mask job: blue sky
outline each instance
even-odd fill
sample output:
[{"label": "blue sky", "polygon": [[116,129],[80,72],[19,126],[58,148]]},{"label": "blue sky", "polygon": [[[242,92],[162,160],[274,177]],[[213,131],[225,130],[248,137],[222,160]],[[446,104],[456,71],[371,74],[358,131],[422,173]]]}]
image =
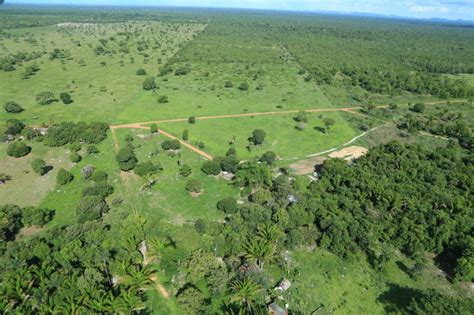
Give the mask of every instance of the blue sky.
[{"label": "blue sky", "polygon": [[104,5],[164,5],[183,6],[216,7],[255,8],[287,10],[315,11],[320,10],[325,10],[349,12],[359,12],[385,14],[424,18],[436,17],[440,18],[474,20],[474,0],[442,0],[438,1],[430,0],[413,0],[409,1],[399,0],[297,0],[293,1],[275,0],[243,0],[239,1],[235,0],[225,0],[221,1],[213,0],[139,0],[135,1],[129,0],[40,0],[5,0],[9,3],[28,3],[73,4]]}]

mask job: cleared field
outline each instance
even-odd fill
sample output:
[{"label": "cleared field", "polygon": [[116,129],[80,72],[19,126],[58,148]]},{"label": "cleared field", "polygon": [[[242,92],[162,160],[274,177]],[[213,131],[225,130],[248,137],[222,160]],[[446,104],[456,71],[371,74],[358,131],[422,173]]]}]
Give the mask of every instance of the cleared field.
[{"label": "cleared field", "polygon": [[[267,151],[272,150],[283,159],[289,159],[301,157],[336,147],[348,141],[357,134],[338,113],[307,113],[309,121],[303,131],[296,129],[298,123],[294,121],[294,115],[257,116],[251,117],[228,118],[212,120],[198,120],[196,124],[182,123],[162,123],[159,127],[180,137],[184,129],[189,129],[189,142],[194,143],[201,141],[206,145],[203,150],[213,155],[224,155],[230,147],[235,147],[241,159],[247,159],[253,156],[258,156]],[[248,139],[254,129],[262,129],[267,133],[264,143],[257,147],[253,147],[250,152],[247,148],[249,143]],[[328,134],[324,132],[323,118],[332,118],[335,122]],[[235,145],[229,145],[229,141],[235,138]]]}]

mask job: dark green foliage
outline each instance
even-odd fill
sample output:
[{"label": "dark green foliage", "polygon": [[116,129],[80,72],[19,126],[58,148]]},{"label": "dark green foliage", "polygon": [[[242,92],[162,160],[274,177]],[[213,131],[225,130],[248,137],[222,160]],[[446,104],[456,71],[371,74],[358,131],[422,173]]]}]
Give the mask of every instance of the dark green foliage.
[{"label": "dark green foliage", "polygon": [[19,113],[23,111],[24,109],[17,103],[13,101],[8,101],[4,106],[5,111],[9,113]]},{"label": "dark green foliage", "polygon": [[267,151],[260,157],[259,161],[264,162],[265,162],[269,165],[272,165],[276,159],[277,156],[276,156],[275,152],[271,151]]},{"label": "dark green foliage", "polygon": [[78,223],[83,223],[87,221],[96,220],[101,218],[103,214],[104,214],[110,209],[105,201],[101,196],[93,195],[88,195],[83,197],[82,197],[76,209],[76,218]]},{"label": "dark green foliage", "polygon": [[41,176],[45,175],[47,173],[48,169],[45,161],[41,159],[36,159],[32,161],[31,164],[33,171]]},{"label": "dark green foliage", "polygon": [[239,90],[243,91],[247,91],[249,88],[249,87],[248,83],[244,82],[245,83],[241,83],[239,86]]},{"label": "dark green foliage", "polygon": [[329,133],[331,127],[335,124],[335,120],[331,118],[325,118],[324,117],[323,122],[325,126],[325,132],[328,133]]},{"label": "dark green foliage", "polygon": [[116,159],[119,164],[120,169],[124,171],[129,171],[133,169],[134,169],[137,164],[138,161],[133,150],[130,146],[126,146],[122,148],[121,148],[117,154]]},{"label": "dark green foliage", "polygon": [[150,133],[152,133],[153,134],[158,132],[158,128],[157,124],[154,123],[150,125]]},{"label": "dark green foliage", "polygon": [[103,199],[104,199],[110,195],[114,192],[114,187],[104,182],[100,182],[102,183],[97,183],[91,186],[85,187],[82,192],[82,197],[89,196],[98,196]]},{"label": "dark green foliage", "polygon": [[70,158],[71,162],[76,163],[80,162],[82,159],[81,155],[80,155],[76,152],[72,152],[70,156]]},{"label": "dark green foliage", "polygon": [[160,95],[157,100],[159,104],[160,102],[161,104],[165,103],[168,103],[169,101],[168,97],[165,95]]},{"label": "dark green foliage", "polygon": [[179,150],[181,149],[181,145],[179,141],[180,140],[175,139],[173,140],[167,140],[163,142],[162,142],[161,146],[163,150],[167,151],[168,150]]},{"label": "dark green foliage", "polygon": [[98,122],[94,122],[89,124],[81,122],[79,123],[74,123],[70,122],[68,123],[62,123],[58,125],[54,125],[49,128],[44,140],[44,143],[48,146],[56,147],[65,145],[69,143],[84,142],[90,144],[97,144],[107,138],[107,132],[109,128],[107,124]]},{"label": "dark green foliage", "polygon": [[226,81],[224,85],[225,88],[232,88],[233,87],[233,83],[230,81]]},{"label": "dark green foliage", "polygon": [[71,151],[76,152],[80,151],[82,147],[80,143],[76,142],[75,143],[71,143],[69,147]]},{"label": "dark green foliage", "polygon": [[235,173],[240,162],[238,158],[234,155],[229,155],[225,157],[224,157],[220,163],[220,164],[222,171],[233,173]]},{"label": "dark green foliage", "polygon": [[220,174],[221,170],[221,166],[220,166],[219,162],[215,161],[205,161],[201,167],[201,169],[205,174],[209,175],[213,175],[215,176]]},{"label": "dark green foliage", "polygon": [[28,140],[30,140],[30,141],[35,139],[38,140],[42,140],[42,136],[39,130],[29,127],[25,127],[20,134]]},{"label": "dark green foliage", "polygon": [[236,157],[237,153],[237,152],[235,148],[229,148],[227,152],[226,151],[226,156],[235,155]]},{"label": "dark green foliage", "polygon": [[56,179],[58,185],[65,185],[69,183],[74,179],[73,175],[69,172],[62,168],[60,169],[59,169],[57,174]]},{"label": "dark green foliage", "polygon": [[183,129],[182,138],[185,142],[186,141],[189,139],[189,134],[188,129],[185,129],[184,131]]},{"label": "dark green foliage", "polygon": [[411,108],[412,110],[413,111],[417,113],[423,113],[425,110],[425,105],[422,103],[417,103]]},{"label": "dark green foliage", "polygon": [[99,151],[97,147],[93,145],[89,145],[86,150],[88,155],[92,155],[100,153],[99,152]]},{"label": "dark green foliage", "polygon": [[189,179],[186,183],[185,188],[187,191],[195,193],[200,193],[202,190],[202,185],[200,181],[196,179]]},{"label": "dark green foliage", "polygon": [[190,72],[190,68],[188,67],[180,67],[175,70],[175,74],[176,76],[180,76],[188,74]]},{"label": "dark green foliage", "polygon": [[237,202],[235,198],[230,197],[220,200],[217,204],[217,208],[222,211],[223,211],[227,214],[232,214],[236,212],[238,208]]},{"label": "dark green foliage", "polygon": [[156,83],[154,78],[152,77],[150,77],[146,79],[145,80],[143,83],[143,89],[146,90],[151,90],[156,89]]},{"label": "dark green foliage", "polygon": [[190,176],[192,173],[192,168],[188,165],[184,164],[186,165],[184,165],[180,168],[179,173],[181,176],[186,177]]},{"label": "dark green foliage", "polygon": [[8,204],[0,206],[0,252],[3,252],[3,242],[10,240],[13,240],[15,236],[22,227],[21,216],[21,208],[15,205]]},{"label": "dark green foliage", "polygon": [[90,179],[98,183],[100,183],[107,182],[108,176],[108,175],[106,172],[102,171],[94,171]]},{"label": "dark green foliage", "polygon": [[299,111],[298,115],[294,118],[295,121],[300,122],[307,123],[309,120],[305,111]]},{"label": "dark green foliage", "polygon": [[16,141],[8,145],[7,151],[7,155],[10,156],[17,158],[22,157],[28,155],[31,151],[31,147],[30,147],[23,142]]},{"label": "dark green foliage", "polygon": [[138,75],[142,76],[147,74],[146,70],[144,69],[139,69],[136,71],[136,75]]},{"label": "dark green foliage", "polygon": [[260,145],[264,142],[266,135],[265,131],[264,131],[260,129],[255,129],[252,133],[252,137],[250,138],[251,142],[255,145]]},{"label": "dark green foliage", "polygon": [[62,92],[59,97],[63,103],[64,104],[69,104],[73,103],[73,101],[70,94],[66,92]]},{"label": "dark green foliage", "polygon": [[22,209],[22,221],[23,225],[28,226],[36,225],[37,226],[42,226],[46,224],[52,220],[54,216],[55,212],[55,211],[51,209],[43,208],[28,207]]},{"label": "dark green foliage", "polygon": [[5,134],[8,135],[17,135],[21,133],[22,131],[26,126],[22,121],[15,119],[8,119],[6,122],[5,127],[6,125]]},{"label": "dark green foliage", "polygon": [[140,175],[138,176],[144,177],[154,175],[158,173],[159,171],[163,169],[160,164],[154,164],[154,163],[150,161],[145,161],[147,162],[138,163],[134,169],[135,174]]},{"label": "dark green foliage", "polygon": [[429,291],[423,292],[416,297],[412,299],[405,313],[410,314],[443,314],[447,315],[452,314],[474,314],[474,300],[470,299],[463,299],[446,295],[442,295],[434,290],[427,290]]},{"label": "dark green foliage", "polygon": [[36,95],[36,101],[41,105],[48,105],[56,101],[55,94],[50,91],[43,91],[45,92],[41,92]]},{"label": "dark green foliage", "polygon": [[188,119],[188,123],[193,124],[197,121],[196,120],[194,116],[190,116]]}]

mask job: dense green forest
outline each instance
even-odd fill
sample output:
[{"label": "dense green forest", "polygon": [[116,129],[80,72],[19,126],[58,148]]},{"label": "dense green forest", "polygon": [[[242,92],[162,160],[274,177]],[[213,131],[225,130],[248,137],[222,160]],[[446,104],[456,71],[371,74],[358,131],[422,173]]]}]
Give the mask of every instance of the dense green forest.
[{"label": "dense green forest", "polygon": [[[220,9],[46,7],[3,5],[0,12],[0,186],[0,313],[13,314],[267,314],[275,305],[288,314],[474,314],[474,144],[473,121],[474,29],[469,22],[442,22],[339,15]],[[364,151],[358,156],[331,156],[353,145]],[[306,162],[307,171],[297,175],[295,163]]]}]

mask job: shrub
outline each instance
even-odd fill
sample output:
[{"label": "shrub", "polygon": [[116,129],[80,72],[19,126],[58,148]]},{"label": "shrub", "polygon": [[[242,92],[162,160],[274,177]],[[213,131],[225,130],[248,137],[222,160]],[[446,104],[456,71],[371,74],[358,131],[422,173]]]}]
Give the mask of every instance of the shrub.
[{"label": "shrub", "polygon": [[184,131],[183,129],[182,138],[185,142],[186,141],[189,139],[189,134],[188,129],[185,129]]},{"label": "shrub", "polygon": [[179,140],[175,139],[173,140],[167,140],[163,142],[162,142],[161,146],[163,150],[178,150],[181,148],[181,144],[180,144]]},{"label": "shrub", "polygon": [[266,162],[268,165],[272,165],[276,159],[276,154],[272,151],[267,151],[261,156],[259,160],[262,162]]},{"label": "shrub", "polygon": [[196,118],[195,120],[195,116],[192,116],[188,118],[188,123],[193,124],[195,124]]},{"label": "shrub", "polygon": [[179,173],[181,176],[186,177],[190,176],[192,173],[192,168],[189,166],[185,164],[186,165],[184,165],[180,168]]},{"label": "shrub", "polygon": [[230,81],[226,81],[224,85],[225,88],[232,88],[233,87],[233,83]]},{"label": "shrub", "polygon": [[201,169],[205,174],[210,175],[219,175],[221,171],[221,167],[219,163],[215,161],[207,161],[205,162],[204,162],[201,168]]},{"label": "shrub", "polygon": [[150,175],[153,175],[159,172],[162,168],[160,164],[154,164],[150,161],[145,161],[147,162],[138,163],[134,169],[135,174],[136,174],[142,177]]},{"label": "shrub", "polygon": [[104,199],[110,195],[114,192],[114,187],[111,185],[104,183],[100,183],[87,187],[85,187],[82,192],[82,196],[98,196]]},{"label": "shrub", "polygon": [[31,151],[31,147],[27,146],[24,142],[13,142],[8,146],[7,151],[7,155],[10,156],[17,158],[22,157],[28,155]]},{"label": "shrub", "polygon": [[162,103],[168,103],[169,101],[168,97],[166,95],[162,95],[158,97],[158,103],[164,104]]},{"label": "shrub", "polygon": [[136,71],[136,75],[140,75],[140,76],[148,74],[147,73],[145,69],[139,69]]},{"label": "shrub", "polygon": [[94,173],[96,169],[93,165],[87,165],[83,167],[81,171],[81,175],[82,179],[87,180],[91,178]]},{"label": "shrub", "polygon": [[76,142],[74,143],[73,143],[69,146],[70,150],[76,152],[80,151],[82,146],[81,145],[80,143]]},{"label": "shrub", "polygon": [[125,146],[117,153],[116,158],[117,162],[119,163],[119,167],[124,171],[129,171],[135,168],[136,165],[138,161],[133,150],[130,146]]},{"label": "shrub", "polygon": [[150,132],[153,134],[158,132],[158,127],[156,123],[154,123],[150,125]]},{"label": "shrub", "polygon": [[82,159],[82,157],[76,152],[72,152],[70,156],[70,158],[71,162],[76,163],[80,162]]},{"label": "shrub", "polygon": [[228,172],[235,173],[239,164],[240,161],[238,159],[235,155],[227,155],[220,163],[221,169],[224,171]]},{"label": "shrub", "polygon": [[69,93],[65,92],[61,92],[59,97],[63,103],[64,104],[69,104],[73,103],[73,101]]},{"label": "shrub", "polygon": [[41,92],[36,95],[36,101],[41,105],[48,105],[56,101],[54,94],[50,91],[43,91],[45,92]]},{"label": "shrub", "polygon": [[235,155],[237,154],[237,152],[235,148],[229,148],[227,152],[226,151],[226,156]]},{"label": "shrub", "polygon": [[106,182],[108,178],[108,174],[104,171],[97,171],[93,172],[92,176],[90,176],[90,179],[96,182]]},{"label": "shrub", "polygon": [[96,154],[100,152],[99,151],[96,146],[92,145],[89,145],[87,148],[87,154],[90,155]]},{"label": "shrub", "polygon": [[200,193],[202,190],[202,186],[201,182],[195,179],[189,179],[187,182],[185,187],[187,191],[196,193]]},{"label": "shrub", "polygon": [[6,129],[4,133],[7,135],[16,135],[21,133],[26,126],[22,121],[15,119],[8,119],[6,122]]},{"label": "shrub", "polygon": [[109,208],[107,204],[104,199],[99,196],[84,196],[80,201],[76,209],[76,218],[79,223],[83,223],[87,221],[100,219],[103,214],[107,212]]},{"label": "shrub", "polygon": [[245,82],[241,84],[240,83],[239,90],[243,91],[247,91],[249,88],[249,87],[248,83],[245,83]]},{"label": "shrub", "polygon": [[198,148],[200,149],[204,149],[205,147],[205,146],[204,142],[200,141],[197,143]]},{"label": "shrub", "polygon": [[31,164],[33,171],[41,176],[42,176],[47,173],[47,170],[46,163],[44,160],[40,159],[34,159]]},{"label": "shrub", "polygon": [[412,107],[412,111],[419,113],[423,113],[425,110],[425,105],[422,103],[417,103]]},{"label": "shrub", "polygon": [[62,168],[58,171],[56,178],[57,184],[60,185],[65,185],[69,183],[74,179],[73,175],[69,172]]},{"label": "shrub", "polygon": [[19,113],[23,111],[24,109],[17,103],[12,101],[8,101],[4,106],[5,111],[9,113]]},{"label": "shrub", "polygon": [[52,220],[52,219],[54,215],[55,211],[51,209],[43,208],[28,207],[22,209],[22,223],[26,226],[33,226],[31,225],[43,226]]},{"label": "shrub", "polygon": [[143,89],[146,90],[152,90],[156,88],[156,83],[154,78],[152,77],[150,77],[146,79],[145,80],[143,83]]},{"label": "shrub", "polygon": [[297,116],[293,119],[297,122],[300,122],[307,123],[309,120],[305,111],[299,111]]},{"label": "shrub", "polygon": [[190,68],[188,67],[180,67],[175,70],[175,75],[178,76],[185,75],[189,73],[190,72]]},{"label": "shrub", "polygon": [[252,135],[251,140],[253,144],[258,145],[262,144],[263,143],[266,136],[266,132],[260,129],[255,129],[252,133]]},{"label": "shrub", "polygon": [[217,204],[217,208],[222,211],[223,211],[227,214],[233,214],[237,212],[238,207],[236,199],[231,197],[230,197],[220,200]]}]

